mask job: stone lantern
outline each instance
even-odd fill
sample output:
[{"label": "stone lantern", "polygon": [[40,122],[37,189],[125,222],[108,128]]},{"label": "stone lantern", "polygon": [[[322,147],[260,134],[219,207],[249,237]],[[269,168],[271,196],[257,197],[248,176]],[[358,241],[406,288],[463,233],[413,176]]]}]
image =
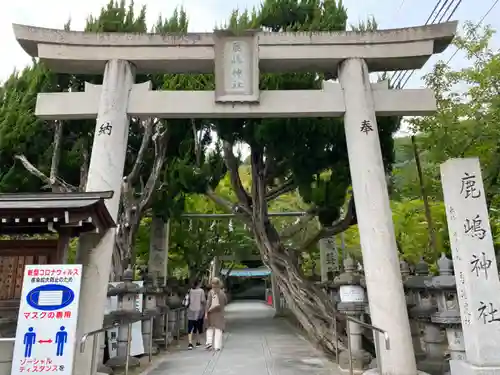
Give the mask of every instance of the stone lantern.
[{"label": "stone lantern", "polygon": [[[404,260],[400,260],[400,269],[405,292],[406,302],[407,308],[410,313],[417,305],[419,298],[418,290],[413,288],[413,282],[406,282],[415,276],[411,274],[410,265]],[[423,350],[421,340],[421,329],[419,320],[413,318],[414,314],[409,313],[410,319],[410,331],[412,338],[413,346],[417,363],[425,358],[425,353]]]},{"label": "stone lantern", "polygon": [[434,295],[435,293],[432,282],[433,277],[429,275],[429,268],[423,257],[415,267],[415,276],[412,276],[407,279],[404,286],[412,294],[412,298],[415,306],[409,309],[409,317],[424,326],[424,335],[423,339],[425,347],[425,356],[417,362],[418,369],[433,375],[443,373],[443,358],[442,345],[443,339],[439,326],[432,322],[431,317],[437,310]]},{"label": "stone lantern", "polygon": [[168,307],[169,311],[168,318],[168,324],[167,329],[171,338],[179,339],[180,329],[180,325],[179,325],[181,317],[181,313],[180,309],[182,306],[182,301],[178,294],[178,290],[176,293],[173,289],[171,289],[167,298],[166,299],[166,303]]},{"label": "stone lantern", "polygon": [[[438,306],[438,311],[431,316],[432,322],[440,325],[446,329],[447,342],[451,360],[465,360],[465,346],[463,333],[461,325],[461,319],[458,301],[455,276],[453,274],[453,262],[443,253],[438,261],[439,276],[434,277],[432,281],[434,287],[437,291],[436,295]],[[445,370],[448,370],[448,363],[446,363]]]},{"label": "stone lantern", "polygon": [[[365,291],[363,287],[363,276],[356,268],[355,262],[349,256],[344,261],[344,272],[334,279],[334,285],[339,288],[339,293],[340,300],[337,305],[337,310],[342,313],[353,317],[359,320],[362,320],[367,302]],[[362,348],[362,339],[363,327],[355,322],[347,321],[350,335],[350,343],[352,358],[352,366],[355,373],[363,373],[371,359],[371,355]],[[340,354],[338,359],[339,365],[343,371],[349,370],[350,359],[348,350],[343,350]]]},{"label": "stone lantern", "polygon": [[153,339],[153,320],[160,316],[160,311],[157,305],[156,297],[157,299],[158,290],[154,284],[153,276],[147,274],[144,279],[144,283],[143,292],[144,296],[143,301],[143,312],[142,331],[143,343],[145,351],[145,354],[150,354],[154,355],[158,353],[158,348]]},{"label": "stone lantern", "polygon": [[[99,344],[98,361],[97,374],[112,374],[113,370],[109,367],[104,364],[104,355],[107,341],[109,345],[114,346],[108,350],[117,350],[117,334],[116,330],[106,331],[106,335],[102,334],[98,335],[99,337]],[[113,312],[108,311],[104,316],[103,325],[105,327],[110,327],[115,323],[114,319],[115,319]],[[110,292],[113,288],[113,284],[108,284],[108,301],[110,296]]]},{"label": "stone lantern", "polygon": [[127,351],[128,341],[132,334],[131,327],[133,322],[140,320],[142,315],[136,306],[136,302],[137,294],[141,293],[141,289],[137,284],[133,283],[133,271],[129,268],[123,273],[122,282],[117,285],[107,293],[111,296],[117,296],[118,300],[118,309],[110,314],[115,322],[119,322],[121,324],[118,328],[117,356],[109,359],[106,364],[113,369],[122,368],[128,363],[129,368],[136,367],[140,365],[139,359],[127,355]]},{"label": "stone lantern", "polygon": [[164,341],[166,347],[169,341],[168,336],[167,322],[169,313],[169,309],[167,304],[168,288],[165,285],[157,287],[156,302],[158,311],[160,315],[155,318],[153,324],[154,342]]}]

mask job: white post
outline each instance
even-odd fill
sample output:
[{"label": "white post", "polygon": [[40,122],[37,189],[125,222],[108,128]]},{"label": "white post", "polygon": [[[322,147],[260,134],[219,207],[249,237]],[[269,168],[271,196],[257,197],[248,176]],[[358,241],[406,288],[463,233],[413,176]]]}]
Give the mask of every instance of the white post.
[{"label": "white post", "polygon": [[500,341],[500,285],[489,219],[479,161],[476,157],[465,159],[451,159],[441,165],[441,175],[454,268],[465,344],[466,360],[450,360],[451,374],[500,374],[500,352],[498,348]]},{"label": "white post", "polygon": [[[127,112],[129,94],[134,83],[134,74],[131,66],[127,61],[119,60],[111,60],[106,64],[95,131],[87,185],[86,191],[114,191],[113,198],[106,201],[106,205],[113,219],[117,219],[123,175],[129,128],[129,119]],[[112,255],[115,239],[115,230],[111,230],[98,240],[95,235],[86,235],[81,240],[83,264],[84,268],[80,302],[78,329],[78,338],[88,332],[102,327],[107,297],[108,280],[111,268]],[[77,356],[75,366],[75,375],[88,375],[92,351],[91,339],[84,354]]]},{"label": "white post", "polygon": [[341,65],[339,71],[339,79],[343,90],[346,110],[344,120],[349,162],[362,250],[372,324],[388,332],[391,344],[390,351],[381,345],[380,352],[383,375],[416,375],[417,371],[399,263],[385,174],[382,157],[372,94],[367,66],[363,59],[346,59]]}]

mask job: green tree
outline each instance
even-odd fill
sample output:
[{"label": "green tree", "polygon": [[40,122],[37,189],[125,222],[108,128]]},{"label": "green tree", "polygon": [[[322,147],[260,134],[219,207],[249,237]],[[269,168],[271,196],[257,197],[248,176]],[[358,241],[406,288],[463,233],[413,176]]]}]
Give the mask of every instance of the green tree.
[{"label": "green tree", "polygon": [[420,143],[426,154],[425,158],[428,170],[427,178],[439,180],[439,164],[450,158],[476,156],[480,158],[488,203],[496,209],[498,205],[500,162],[499,122],[500,116],[500,50],[493,50],[490,44],[494,31],[488,27],[482,29],[467,22],[462,36],[457,37],[454,42],[458,49],[465,53],[468,63],[466,68],[454,70],[446,63],[441,61],[434,68],[432,72],[425,76],[426,85],[436,93],[438,110],[435,115],[410,120],[414,131],[420,134]]},{"label": "green tree", "polygon": [[[34,61],[32,66],[12,75],[3,86],[0,104],[0,192],[35,191],[46,188],[58,191],[84,190],[86,183],[95,122],[86,120],[45,122],[35,117],[34,112],[37,92],[74,91],[83,91],[85,81],[97,84],[102,83],[102,76],[55,74],[46,69],[43,65]],[[203,174],[194,177],[192,163],[195,159],[191,150],[195,140],[188,121],[180,122],[154,119],[139,119],[131,118],[130,128],[117,236],[113,262],[115,273],[119,275],[126,265],[135,262],[135,240],[143,217],[152,208],[157,215],[166,217],[182,209],[184,193],[191,190],[196,191],[200,189],[193,181],[201,178],[204,182],[211,179],[216,183],[217,168],[212,168],[210,178]],[[147,32],[145,6],[136,14],[133,2],[111,1],[102,8],[98,17],[90,16],[84,29],[88,32]],[[170,18],[159,18],[152,30],[157,33],[174,32],[186,33],[188,24],[186,13],[181,9],[174,12]],[[173,83],[173,76],[151,75],[136,77],[136,82],[152,81],[153,89],[166,88]],[[199,80],[177,77],[176,87],[187,89]],[[208,137],[200,142],[200,153],[204,162],[205,157],[204,146],[211,142]],[[207,158],[207,166],[213,165],[212,159]],[[71,29],[68,21],[66,29]]]},{"label": "green tree", "polygon": [[[173,223],[171,231],[170,248],[172,252],[179,261],[178,265],[186,270],[186,274],[191,281],[201,277],[209,268],[211,262],[215,257],[230,256],[238,263],[254,253],[256,249],[251,234],[242,223],[225,218],[180,218]],[[223,213],[213,203],[204,196],[192,194],[186,197],[185,208],[187,212],[212,213]]]},{"label": "green tree", "polygon": [[[488,27],[481,28],[466,22],[462,35],[456,38],[454,42],[459,51],[465,54],[468,63],[465,68],[453,69],[446,63],[441,60],[425,78],[426,83],[436,94],[438,109],[434,116],[412,119],[410,123],[416,136],[423,173],[423,185],[431,200],[442,201],[442,191],[439,166],[449,158],[479,157],[482,167],[486,198],[489,207],[493,234],[496,243],[498,236],[498,220],[500,159],[498,153],[500,149],[499,137],[500,99],[500,57],[499,50],[494,50],[491,46],[491,41],[494,31]],[[400,197],[414,198],[419,183],[413,161],[399,165],[395,177],[396,185],[400,187],[397,192]]]},{"label": "green tree", "polygon": [[[337,119],[237,119],[213,121],[213,125],[222,141],[223,158],[227,167],[233,192],[233,200],[223,199],[208,188],[207,195],[231,212],[237,212],[240,219],[250,227],[264,262],[271,268],[288,303],[298,320],[312,338],[329,351],[334,351],[335,341],[332,330],[334,305],[327,296],[311,282],[307,281],[299,267],[299,254],[316,241],[310,241],[306,247],[290,244],[286,241],[318,217],[324,228],[314,239],[338,233],[355,223],[354,202],[348,191],[350,182],[344,130],[342,121]],[[240,13],[235,10],[226,26],[234,31],[260,28],[271,31],[345,31],[347,14],[341,2],[329,0],[322,1],[266,0],[258,11]],[[295,224],[278,228],[268,215],[269,207],[277,198],[293,191],[298,191],[304,203],[309,206],[308,213]],[[261,89],[319,89],[325,76],[321,71],[312,73],[262,74],[260,85]],[[398,121],[390,118],[379,118],[379,133],[382,144],[384,160],[389,172],[393,157],[392,133],[398,128]],[[249,162],[250,166],[251,186],[246,188],[242,180],[240,161],[232,150],[237,143],[247,144],[250,148]],[[346,214],[341,215],[342,208]]]}]

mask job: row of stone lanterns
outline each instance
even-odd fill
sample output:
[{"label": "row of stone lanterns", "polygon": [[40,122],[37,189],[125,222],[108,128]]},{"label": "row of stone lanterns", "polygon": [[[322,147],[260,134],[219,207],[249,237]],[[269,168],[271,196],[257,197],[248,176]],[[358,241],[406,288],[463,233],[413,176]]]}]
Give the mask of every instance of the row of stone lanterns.
[{"label": "row of stone lanterns", "polygon": [[[144,354],[149,356],[156,355],[159,351],[158,342],[162,342],[166,347],[173,338],[179,339],[180,333],[186,333],[185,327],[187,322],[185,312],[181,307],[181,299],[168,288],[156,286],[152,276],[146,274],[142,288],[134,282],[134,272],[129,268],[123,274],[121,282],[114,287],[111,283],[108,287],[108,297],[117,297],[117,309],[106,315],[104,321],[104,326],[117,326],[116,347],[108,349],[116,349],[117,355],[111,358],[103,364],[105,344],[103,334],[101,338],[99,358],[100,367],[97,372],[112,374],[114,369],[133,368],[140,365],[140,359],[130,355],[130,349],[132,334],[132,324],[140,322],[141,326]],[[143,294],[143,301],[142,306],[137,306],[138,295]]]},{"label": "row of stone lanterns", "polygon": [[422,260],[415,266],[415,276],[409,276],[409,266],[403,261],[401,266],[409,308],[409,314],[412,324],[423,328],[423,350],[420,342],[414,344],[419,369],[433,375],[443,374],[449,372],[449,362],[445,355],[447,351],[451,359],[465,359],[465,349],[460,316],[455,278],[453,274],[453,262],[443,253],[437,263],[438,269],[438,276],[430,276],[428,265]]},{"label": "row of stone lanterns", "polygon": [[[428,264],[422,259],[414,266],[411,273],[409,263],[401,261],[401,270],[406,296],[415,353],[419,369],[432,375],[440,375],[449,372],[449,359],[465,359],[465,349],[460,316],[455,278],[453,274],[453,262],[443,253],[437,263],[438,272],[437,276],[431,275]],[[361,267],[348,255],[343,261],[343,269],[332,281],[320,284],[336,303],[337,310],[362,322],[369,316],[369,308],[366,296],[365,283]],[[340,352],[338,362],[341,369],[347,372],[351,367],[354,373],[362,373],[368,368],[377,366],[376,359],[362,348],[362,337],[364,333],[368,333],[361,325],[355,322],[349,322],[350,354],[348,349]],[[373,336],[370,332],[367,337]]]}]

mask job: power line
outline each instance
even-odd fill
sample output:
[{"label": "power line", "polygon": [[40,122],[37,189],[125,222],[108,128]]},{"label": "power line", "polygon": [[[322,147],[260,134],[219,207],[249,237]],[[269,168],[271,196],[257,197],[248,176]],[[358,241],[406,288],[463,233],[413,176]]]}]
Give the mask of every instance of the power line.
[{"label": "power line", "polygon": [[[405,73],[405,71],[398,71],[393,74],[390,80],[393,83],[401,79],[401,78]],[[426,26],[429,22],[431,18],[436,11],[439,6],[442,2],[444,0],[439,0],[434,7],[425,23]],[[446,2],[449,0],[445,0]],[[393,86],[395,86],[394,83]]]},{"label": "power line", "polygon": [[499,2],[499,0],[496,0],[493,4],[488,10],[482,17],[478,23],[476,25],[477,28],[491,12]]},{"label": "power line", "polygon": [[[436,4],[434,8],[426,21],[425,24],[426,25],[428,24],[432,16],[441,3],[442,1],[443,0],[439,0]],[[449,0],[445,0],[445,3],[449,2],[447,1]]]},{"label": "power line", "polygon": [[406,2],[406,0],[401,0],[400,4],[399,5],[394,13],[388,14],[387,19],[393,19],[397,17],[401,11],[403,6]]},{"label": "power line", "polygon": [[[436,23],[436,19],[440,16],[439,15],[443,9],[449,2],[450,1],[445,1],[442,5],[438,12],[436,14],[433,19],[430,23],[432,24]],[[451,2],[449,6],[448,4],[448,8],[443,12],[446,12],[450,6],[451,4]]]},{"label": "power line", "polygon": [[402,0],[399,6],[396,11],[395,16],[397,16],[401,10],[406,1],[407,0]]},{"label": "power line", "polygon": [[[452,1],[446,0],[441,6],[430,23],[430,24],[434,24],[438,17],[441,15],[441,21],[445,17],[446,13],[453,4],[455,0],[450,0]],[[415,70],[412,70],[404,72],[395,86],[397,88],[403,88],[415,73]],[[460,4],[462,0],[458,0],[457,5],[448,17],[448,21],[450,19]],[[432,16],[432,12],[427,21],[428,22]],[[439,2],[435,8],[435,9],[439,6]],[[448,6],[445,10],[446,4]],[[445,9],[443,13],[443,9]]]},{"label": "power line", "polygon": [[[474,29],[478,28],[486,18],[489,15],[499,2],[500,0],[495,0],[493,4],[481,18],[478,22],[474,27]],[[456,50],[448,60],[446,63],[447,64],[451,63],[450,62],[456,55],[459,51],[458,47]]]},{"label": "power line", "polygon": [[[452,11],[448,16],[445,22],[448,22],[456,11],[461,3],[462,3],[462,0],[458,0],[458,1]],[[398,85],[402,88],[405,87],[408,82],[416,71],[414,69],[405,80],[404,82],[400,82],[400,85]],[[450,4],[447,8],[444,14],[443,14],[438,22],[441,22],[445,16],[446,11],[450,8],[453,3],[450,3]]]},{"label": "power line", "polygon": [[[446,22],[448,22],[451,18],[451,16],[455,13],[457,9],[460,5],[462,1],[463,0],[459,0],[455,7],[454,8],[451,13],[445,21]],[[442,21],[444,17],[444,13],[443,16],[439,19],[438,23],[442,22]],[[448,11],[449,7],[453,4],[450,4],[450,5],[447,9]]]},{"label": "power line", "polygon": [[[462,0],[457,1],[453,0],[448,4],[448,0],[444,2],[439,10],[436,14],[432,22],[434,23],[440,15],[441,12],[444,8],[444,12],[441,15],[438,22],[441,22],[447,16],[445,22],[449,21],[456,11],[461,4]],[[397,88],[403,88],[408,82],[415,73],[416,69],[411,71],[405,71],[399,79],[397,83],[392,84]],[[448,12],[453,5],[455,5],[451,12],[446,16]],[[434,9],[434,10],[439,6],[439,2]],[[429,15],[428,21],[432,16],[432,12],[430,17]],[[446,7],[447,4],[449,5]]]}]

